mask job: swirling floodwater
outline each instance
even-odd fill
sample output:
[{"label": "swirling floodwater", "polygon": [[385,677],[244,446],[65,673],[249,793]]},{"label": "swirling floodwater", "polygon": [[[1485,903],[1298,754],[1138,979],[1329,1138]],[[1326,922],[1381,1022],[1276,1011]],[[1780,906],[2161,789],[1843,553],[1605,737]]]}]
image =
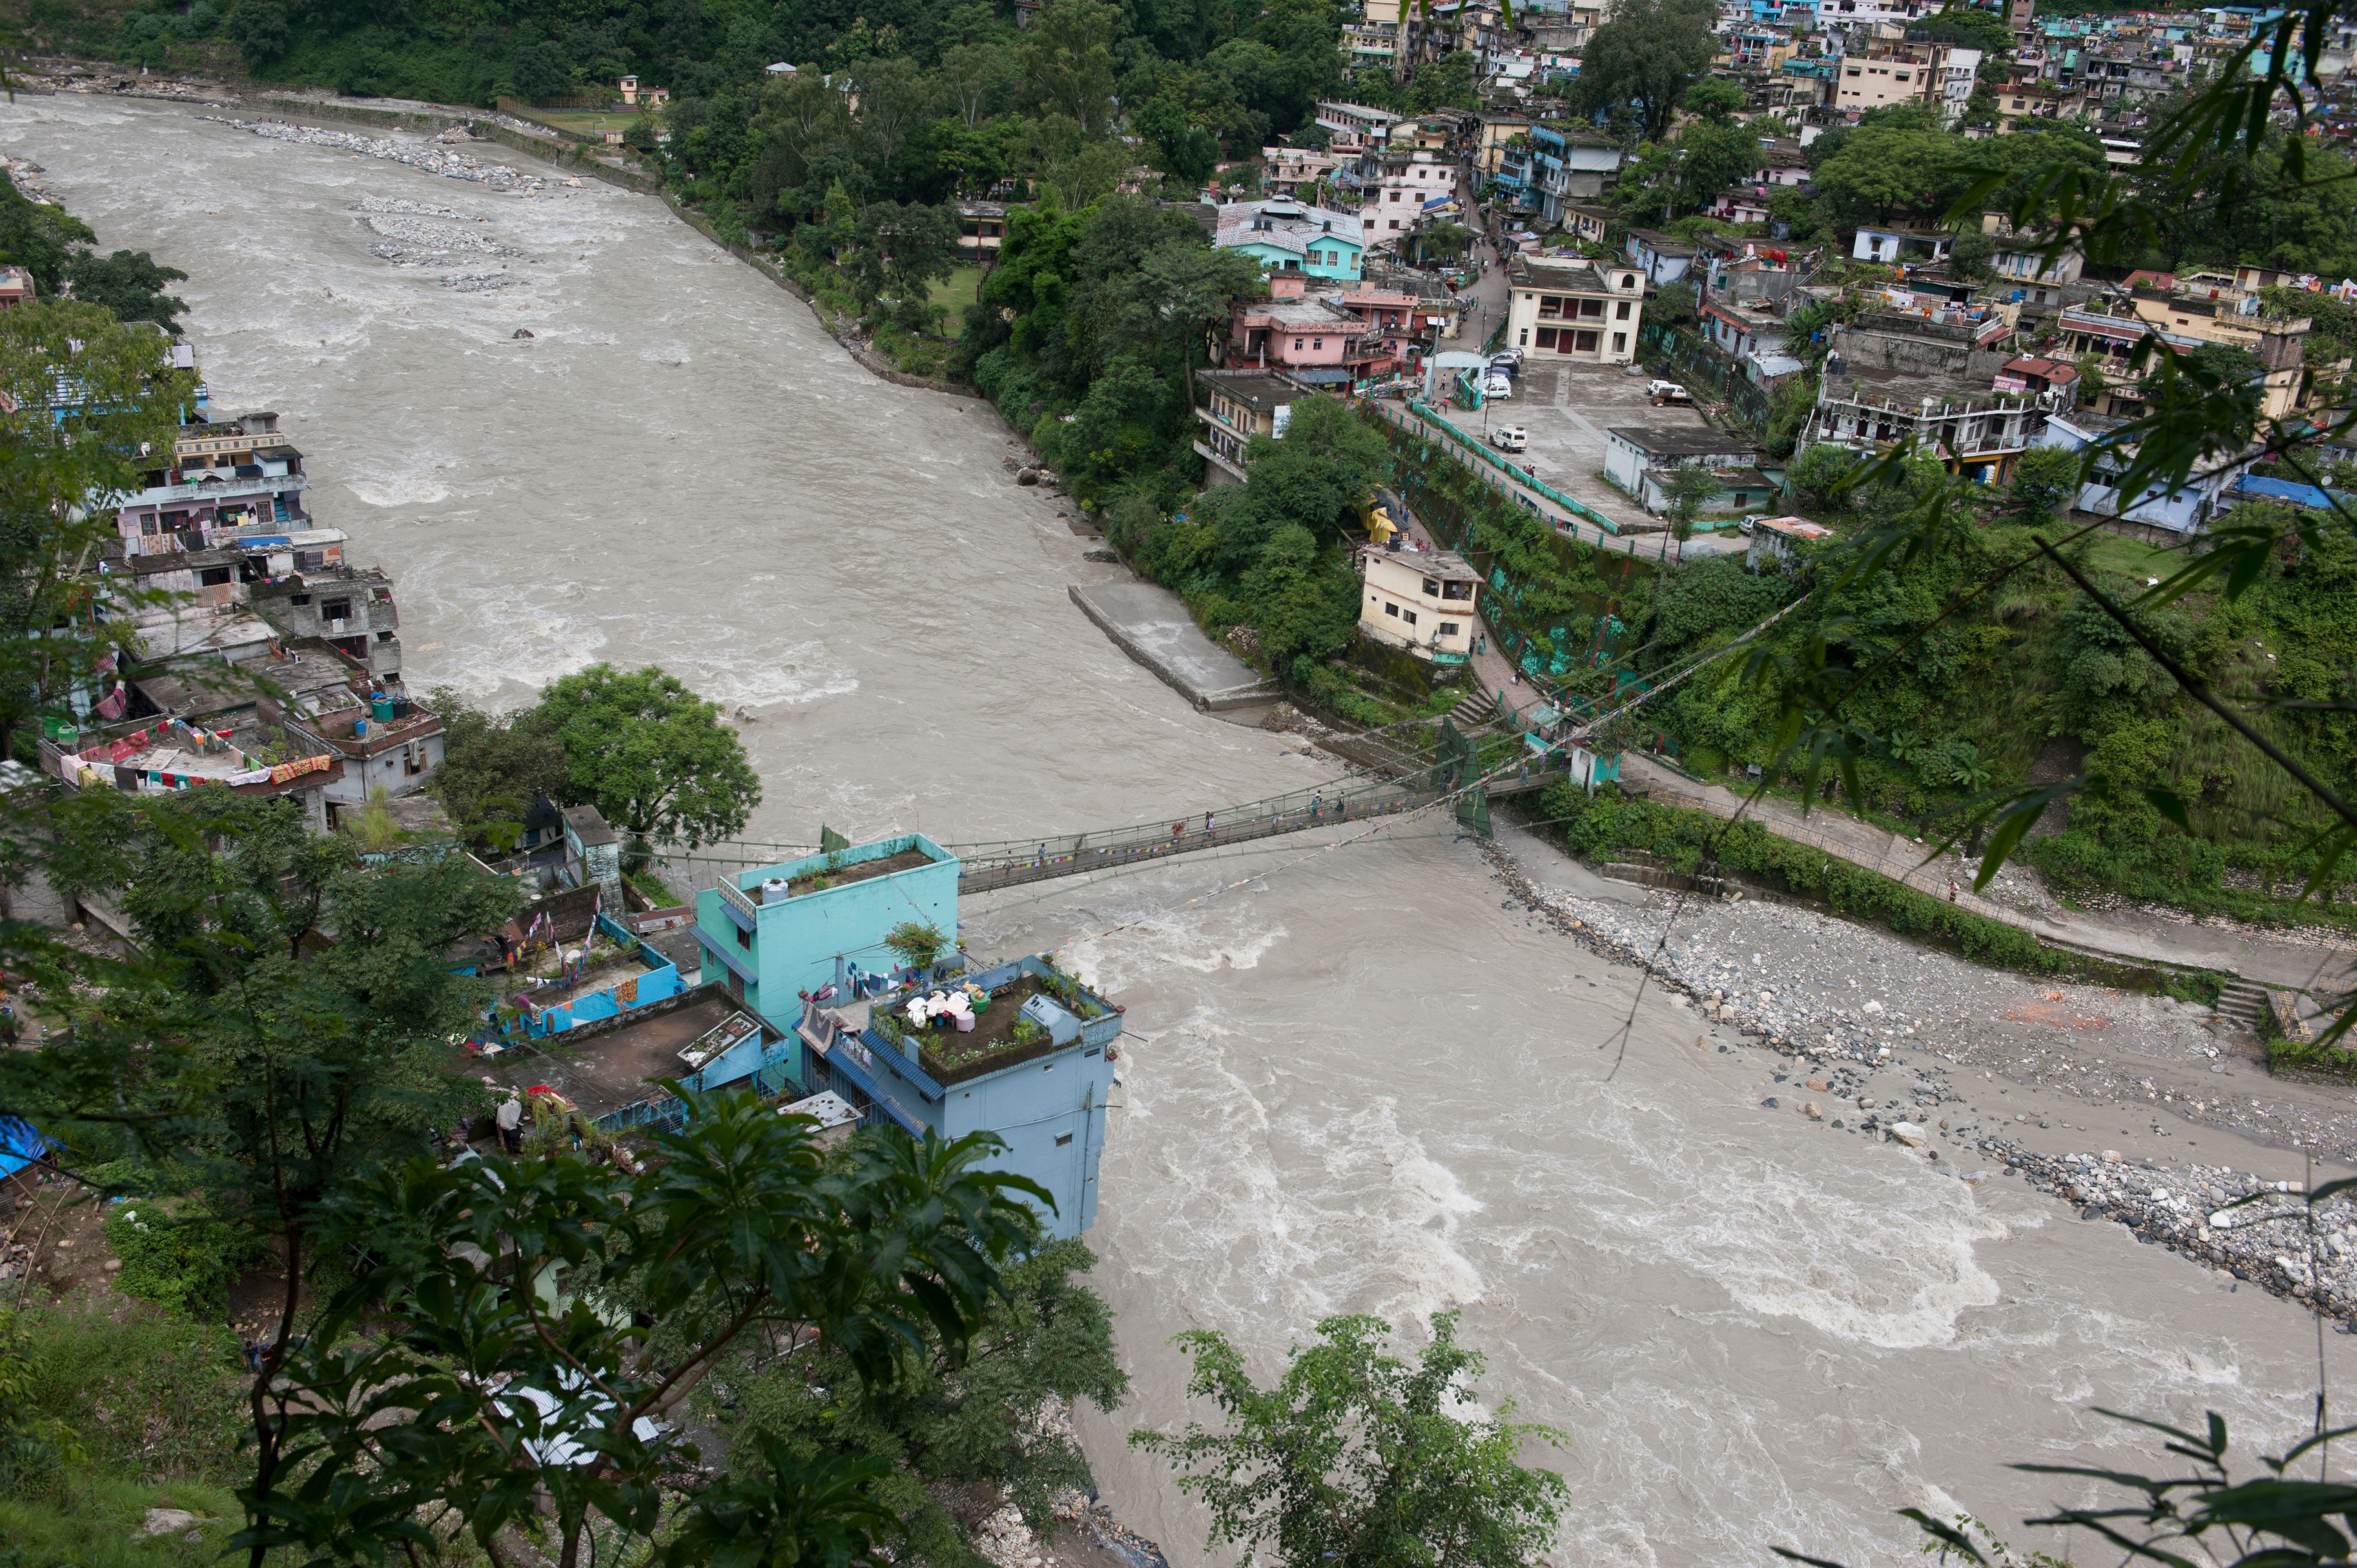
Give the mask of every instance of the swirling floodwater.
[{"label": "swirling floodwater", "polygon": [[[1323,1315],[1371,1311],[1409,1325],[1448,1308],[1490,1360],[1482,1393],[1558,1428],[1574,1501],[1555,1561],[1585,1565],[1765,1562],[1768,1542],[1867,1564],[1912,1558],[1902,1505],[2012,1522],[2070,1492],[2007,1461],[2134,1463],[2151,1450],[2093,1407],[2190,1423],[2216,1408],[2244,1443],[2283,1443],[2309,1421],[2319,1352],[2303,1314],[1996,1179],[1975,1188],[1908,1155],[1759,1108],[1760,1058],[1693,1049],[1694,1015],[1648,998],[1616,1075],[1610,1040],[1633,981],[1510,908],[1480,855],[1432,822],[1409,822],[1340,850],[1308,840],[968,901],[964,925],[977,953],[1059,949],[1127,1004],[1126,1106],[1114,1114],[1093,1244],[1135,1392],[1121,1411],[1080,1421],[1108,1500],[1185,1568],[1204,1561],[1202,1516],[1123,1436],[1188,1412],[1174,1333],[1200,1326],[1230,1331],[1264,1373]],[[1067,584],[1104,578],[1050,499],[1012,484],[1008,433],[983,403],[888,386],[861,371],[799,304],[643,198],[587,181],[514,195],[350,152],[263,138],[177,106],[29,95],[0,111],[9,154],[32,159],[106,248],[138,247],[187,272],[188,327],[220,410],[276,409],[308,460],[315,513],[397,577],[409,684],[506,703],[591,660],[662,664],[740,714],[767,792],[750,836],[807,843],[823,822],[857,836],[915,829],[968,843],[1178,816],[1322,781],[1332,769],[1288,737],[1204,718],[1113,648],[1067,601]],[[1524,843],[1534,875],[1563,882],[1578,873]],[[2328,1351],[2344,1387],[2352,1360],[2336,1334]]]}]

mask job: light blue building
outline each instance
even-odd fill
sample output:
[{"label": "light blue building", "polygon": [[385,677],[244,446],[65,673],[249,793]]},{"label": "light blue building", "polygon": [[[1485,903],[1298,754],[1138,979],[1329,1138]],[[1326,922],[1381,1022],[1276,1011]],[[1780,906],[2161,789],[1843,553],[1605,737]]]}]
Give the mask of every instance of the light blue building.
[{"label": "light blue building", "polygon": [[727,876],[697,895],[695,939],[703,951],[702,981],[722,983],[748,1007],[781,1031],[791,1031],[802,1015],[802,993],[847,998],[855,975],[888,975],[896,961],[884,938],[903,922],[928,925],[954,940],[959,863],[949,852],[922,834],[907,834]]},{"label": "light blue building", "polygon": [[1362,225],[1359,215],[1314,207],[1292,199],[1279,199],[1223,204],[1217,210],[1215,242],[1218,248],[1238,250],[1258,261],[1265,271],[1354,283],[1362,276]]},{"label": "light blue building", "polygon": [[911,1027],[892,1001],[840,1009],[806,1005],[798,1031],[804,1048],[802,1078],[809,1090],[836,1092],[871,1121],[888,1121],[919,1136],[930,1132],[948,1141],[977,1131],[996,1133],[1007,1146],[987,1165],[1028,1176],[1049,1191],[1055,1212],[1042,1216],[1050,1235],[1074,1237],[1092,1227],[1098,1208],[1098,1174],[1123,1019],[1120,1011],[1039,957],[1028,957],[966,977],[992,998],[967,1030]]}]

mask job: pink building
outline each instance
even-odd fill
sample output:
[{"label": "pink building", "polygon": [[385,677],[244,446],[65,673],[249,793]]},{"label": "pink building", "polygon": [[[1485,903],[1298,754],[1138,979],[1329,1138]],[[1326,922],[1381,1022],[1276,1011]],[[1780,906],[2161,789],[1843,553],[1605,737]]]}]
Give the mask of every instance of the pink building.
[{"label": "pink building", "polygon": [[1307,296],[1308,278],[1276,273],[1269,278],[1272,298],[1241,304],[1231,317],[1231,333],[1224,361],[1229,365],[1328,372],[1312,380],[1340,381],[1349,378],[1348,365],[1367,359],[1361,340],[1367,336],[1367,323],[1347,308]]}]

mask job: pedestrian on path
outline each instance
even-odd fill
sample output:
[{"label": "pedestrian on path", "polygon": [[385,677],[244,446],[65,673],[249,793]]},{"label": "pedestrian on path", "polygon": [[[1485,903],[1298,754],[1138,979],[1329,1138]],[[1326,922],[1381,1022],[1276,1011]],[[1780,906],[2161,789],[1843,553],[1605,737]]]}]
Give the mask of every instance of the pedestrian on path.
[{"label": "pedestrian on path", "polygon": [[1312,805],[1312,812],[1313,822],[1320,820],[1322,815],[1322,793],[1313,793]]},{"label": "pedestrian on path", "polygon": [[1948,899],[1953,904],[1958,903],[1959,897],[1959,886],[1953,878],[1949,878],[1947,885]]},{"label": "pedestrian on path", "polygon": [[1204,820],[1204,830],[1207,835],[1214,832],[1215,828],[1215,817],[1213,811],[1207,810]]}]

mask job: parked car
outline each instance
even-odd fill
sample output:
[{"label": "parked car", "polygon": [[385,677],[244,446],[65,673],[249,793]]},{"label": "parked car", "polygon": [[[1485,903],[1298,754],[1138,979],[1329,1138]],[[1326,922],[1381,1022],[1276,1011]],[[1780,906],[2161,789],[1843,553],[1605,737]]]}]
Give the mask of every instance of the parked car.
[{"label": "parked car", "polygon": [[1657,406],[1673,403],[1682,404],[1690,403],[1692,400],[1687,391],[1683,385],[1663,380],[1656,379],[1650,381],[1647,390],[1648,398]]},{"label": "parked car", "polygon": [[1513,395],[1512,379],[1501,373],[1491,373],[1486,380],[1484,394],[1487,399],[1511,401]]},{"label": "parked car", "polygon": [[1749,514],[1740,518],[1738,524],[1739,532],[1745,535],[1749,535],[1753,533],[1758,523],[1765,520],[1766,514]]},{"label": "parked car", "polygon": [[1519,369],[1525,358],[1525,351],[1518,348],[1503,348],[1491,352],[1491,364],[1511,363]]},{"label": "parked car", "polygon": [[1525,451],[1527,446],[1527,433],[1522,426],[1501,425],[1492,429],[1490,435],[1491,443],[1501,450],[1517,453]]},{"label": "parked car", "polygon": [[1512,377],[1518,375],[1521,366],[1519,361],[1501,358],[1496,358],[1491,360],[1487,368],[1488,372],[1491,374],[1502,374]]}]

